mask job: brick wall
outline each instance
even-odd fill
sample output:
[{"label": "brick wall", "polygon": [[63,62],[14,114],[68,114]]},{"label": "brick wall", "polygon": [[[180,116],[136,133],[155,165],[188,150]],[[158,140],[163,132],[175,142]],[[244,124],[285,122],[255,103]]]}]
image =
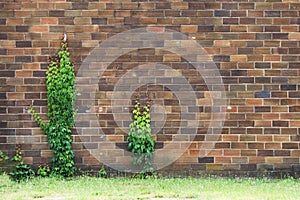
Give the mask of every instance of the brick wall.
[{"label": "brick wall", "polygon": [[[63,32],[67,32],[72,61],[78,70],[91,51],[100,43],[123,31],[145,27],[153,27],[154,32],[169,30],[180,32],[199,43],[208,54],[207,58],[216,65],[222,78],[226,94],[226,106],[214,111],[210,99],[213,94],[201,75],[191,69],[185,60],[174,53],[153,48],[137,49],[121,56],[109,65],[104,75],[100,78],[92,114],[97,116],[97,123],[109,141],[116,142],[120,149],[106,147],[104,142],[100,144],[97,136],[99,130],[95,128],[96,134],[82,132],[74,129],[74,145],[77,166],[84,168],[98,168],[101,164],[87,149],[105,149],[109,157],[120,153],[126,159],[123,150],[129,121],[125,120],[118,124],[114,118],[111,95],[118,80],[127,72],[137,66],[147,63],[160,63],[182,73],[197,95],[197,103],[194,107],[182,106],[173,91],[157,85],[138,89],[143,92],[147,90],[155,103],[164,106],[166,120],[156,132],[157,150],[171,143],[170,152],[187,148],[178,160],[166,168],[170,170],[185,170],[228,173],[251,173],[274,171],[279,172],[283,171],[292,172],[299,168],[300,97],[299,86],[300,62],[299,58],[300,48],[299,44],[300,4],[297,0],[233,1],[133,1],[77,1],[59,0],[51,1],[24,0],[0,2],[0,150],[13,155],[16,143],[21,143],[25,161],[36,166],[49,161],[51,156],[46,137],[33,120],[32,116],[28,111],[28,106],[33,105],[34,109],[45,116],[47,108],[45,84],[45,76],[48,58],[57,52]],[[204,153],[203,146],[211,134],[209,125],[212,113],[226,111],[222,132],[213,149]],[[181,119],[183,109],[194,111],[199,118],[196,136],[191,138],[186,134],[176,134],[179,128],[190,121]],[[78,119],[77,126],[91,127],[91,121]],[[171,81],[176,75],[169,76],[166,71],[164,81]],[[156,123],[152,124],[154,129],[159,125],[159,115]]]}]

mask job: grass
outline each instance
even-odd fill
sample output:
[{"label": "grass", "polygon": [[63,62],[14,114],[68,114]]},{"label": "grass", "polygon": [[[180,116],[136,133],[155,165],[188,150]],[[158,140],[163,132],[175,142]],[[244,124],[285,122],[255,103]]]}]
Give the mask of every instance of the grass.
[{"label": "grass", "polygon": [[54,177],[48,178],[35,178],[25,182],[18,183],[11,181],[7,175],[0,175],[0,199],[12,200],[23,199],[39,199],[43,200],[50,199],[125,199],[216,199],[228,200],[241,199],[265,200],[274,199],[300,199],[300,183],[295,179],[284,179],[280,180],[270,179],[241,179],[219,178],[183,178],[157,179],[153,178],[147,179],[121,178],[108,178],[108,179],[92,177],[77,177],[69,180],[59,179]]}]

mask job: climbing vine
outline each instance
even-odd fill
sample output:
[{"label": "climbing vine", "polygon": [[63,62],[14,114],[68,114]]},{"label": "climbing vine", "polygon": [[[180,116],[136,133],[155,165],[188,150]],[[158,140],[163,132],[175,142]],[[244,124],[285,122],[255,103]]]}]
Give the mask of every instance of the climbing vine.
[{"label": "climbing vine", "polygon": [[69,57],[70,55],[66,40],[63,40],[61,44],[61,48],[56,56],[50,59],[47,72],[46,73],[47,97],[48,109],[47,116],[49,119],[48,123],[43,122],[41,118],[32,107],[30,110],[35,120],[47,136],[50,147],[55,155],[51,158],[52,165],[52,171],[57,174],[67,177],[73,175],[75,170],[74,161],[74,153],[72,149],[71,129],[74,125],[74,119],[75,111],[74,107],[75,95],[74,91],[75,79],[74,67],[71,62]]},{"label": "climbing vine", "polygon": [[141,175],[147,175],[154,173],[154,168],[151,162],[153,156],[155,143],[152,137],[151,132],[150,121],[151,123],[150,116],[150,108],[151,102],[148,98],[146,105],[142,107],[139,99],[137,97],[134,108],[132,112],[133,116],[133,121],[130,125],[130,130],[127,138],[128,144],[128,148],[132,153],[133,158],[132,163],[137,166],[141,167]]}]

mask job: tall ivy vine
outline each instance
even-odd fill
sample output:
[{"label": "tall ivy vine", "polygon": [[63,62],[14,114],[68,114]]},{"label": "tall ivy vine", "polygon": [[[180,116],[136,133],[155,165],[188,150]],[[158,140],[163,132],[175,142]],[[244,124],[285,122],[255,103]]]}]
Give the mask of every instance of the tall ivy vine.
[{"label": "tall ivy vine", "polygon": [[74,67],[70,60],[70,55],[66,40],[61,41],[61,48],[55,57],[51,57],[46,74],[47,97],[48,109],[47,116],[49,120],[47,122],[43,122],[41,118],[31,106],[30,110],[35,120],[47,136],[50,147],[55,155],[51,158],[52,165],[52,171],[53,173],[67,177],[73,175],[75,171],[74,158],[74,153],[72,149],[71,129],[74,125],[74,119],[75,111],[74,107],[75,97],[75,93],[74,89],[75,85],[75,78]]},{"label": "tall ivy vine", "polygon": [[154,172],[154,168],[151,162],[153,156],[155,143],[152,137],[151,129],[150,124],[151,121],[150,116],[150,108],[151,102],[149,98],[145,106],[141,106],[140,100],[137,98],[135,101],[135,105],[132,112],[133,116],[133,121],[130,125],[130,128],[127,139],[128,143],[128,148],[132,153],[133,160],[132,161],[133,164],[140,167],[142,175],[150,175]]}]

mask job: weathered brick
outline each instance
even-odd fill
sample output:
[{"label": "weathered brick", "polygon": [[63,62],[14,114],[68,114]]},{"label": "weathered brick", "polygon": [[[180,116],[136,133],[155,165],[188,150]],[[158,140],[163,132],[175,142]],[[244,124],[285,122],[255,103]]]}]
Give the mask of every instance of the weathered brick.
[{"label": "weathered brick", "polygon": [[49,10],[49,17],[64,17],[65,11],[63,10]]},{"label": "weathered brick", "polygon": [[214,157],[199,157],[198,160],[199,163],[214,163]]},{"label": "weathered brick", "polygon": [[282,143],[282,149],[298,149],[299,147],[298,143]]},{"label": "weathered brick", "polygon": [[[242,170],[251,171],[276,170],[290,167],[291,163],[299,163],[299,149],[299,115],[298,100],[300,96],[299,87],[299,38],[299,3],[272,1],[265,2],[220,2],[195,2],[82,2],[22,2],[0,4],[4,11],[0,13],[0,47],[0,71],[0,119],[5,130],[0,132],[9,135],[22,134],[38,136],[29,140],[48,142],[46,137],[39,138],[42,133],[31,119],[31,115],[24,112],[23,107],[33,104],[43,113],[47,112],[46,102],[45,71],[47,67],[48,57],[58,50],[63,32],[67,32],[72,59],[78,71],[82,62],[95,46],[119,32],[150,25],[148,29],[154,33],[162,33],[167,30],[182,32],[200,44],[214,63],[222,77],[222,84],[210,85],[209,81],[215,79],[206,76],[211,65],[201,65],[198,73],[191,69],[195,67],[187,63],[185,58],[156,48],[138,50],[121,56],[110,65],[104,79],[99,80],[98,104],[111,105],[110,99],[116,83],[127,71],[146,62],[159,62],[171,67],[176,71],[175,76],[184,75],[189,83],[195,91],[197,106],[178,106],[182,103],[190,101],[177,99],[171,91],[165,91],[160,87],[150,87],[155,101],[164,104],[167,113],[165,127],[160,130],[155,140],[167,142],[172,140],[179,127],[191,124],[181,118],[181,112],[198,113],[197,135],[193,138],[197,142],[183,156],[178,162],[187,162],[186,167],[190,166],[189,162],[200,162],[197,169],[206,170]],[[220,85],[224,86],[228,103],[223,109],[227,112],[222,135],[212,151],[205,158],[201,149],[208,133],[212,112],[221,110],[213,107],[209,90],[220,90]],[[125,132],[117,127],[109,105],[99,116],[101,126],[110,139],[115,141],[124,140]],[[43,149],[38,153],[32,143],[25,146],[29,162],[42,163],[46,159],[32,156],[47,155],[47,159],[52,156]],[[88,157],[87,151],[82,151],[83,146],[79,138],[74,137],[76,149],[82,158],[77,157],[75,161],[84,167],[88,162],[99,165]],[[172,84],[182,84],[180,79],[168,77],[160,77],[157,83]],[[4,136],[0,138],[1,148],[13,140]],[[179,141],[178,148],[188,145],[181,140],[189,136],[176,137]],[[122,121],[122,128],[127,130],[131,121]],[[179,169],[184,165],[175,163],[174,168]],[[182,113],[185,119],[194,115]],[[87,120],[79,123],[89,127]],[[90,143],[90,148],[97,148],[97,145]],[[177,42],[175,37],[171,39],[173,43]],[[119,155],[116,150],[112,155]],[[21,127],[16,129],[11,127]]]}]

